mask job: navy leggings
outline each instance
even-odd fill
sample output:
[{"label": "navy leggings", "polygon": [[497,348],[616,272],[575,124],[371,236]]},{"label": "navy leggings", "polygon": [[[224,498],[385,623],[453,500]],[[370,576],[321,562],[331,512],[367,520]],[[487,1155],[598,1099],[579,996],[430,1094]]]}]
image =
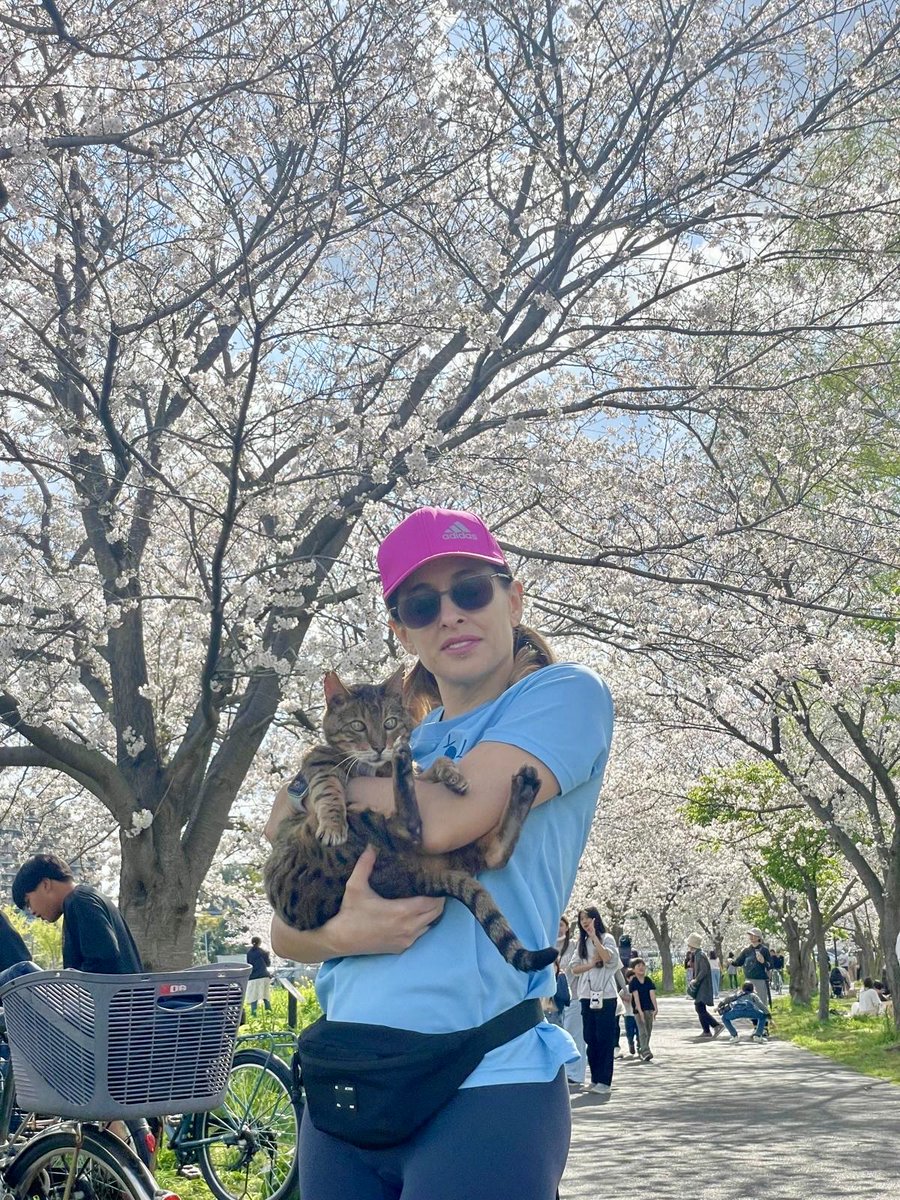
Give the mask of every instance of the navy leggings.
[{"label": "navy leggings", "polygon": [[300,1131],[300,1193],[304,1200],[472,1200],[478,1196],[498,1200],[554,1200],[567,1157],[571,1130],[569,1094],[564,1069],[552,1082],[503,1085],[463,1089],[408,1141],[396,1147],[366,1151],[316,1130],[306,1113]]}]

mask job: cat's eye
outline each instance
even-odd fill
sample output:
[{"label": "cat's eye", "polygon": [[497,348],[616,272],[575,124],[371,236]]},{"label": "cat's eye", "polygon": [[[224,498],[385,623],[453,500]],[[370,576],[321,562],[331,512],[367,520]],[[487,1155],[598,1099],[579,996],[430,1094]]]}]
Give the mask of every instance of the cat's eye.
[{"label": "cat's eye", "polygon": [[353,731],[360,732],[366,732],[366,725],[364,721],[359,720],[355,720],[350,723],[350,727]]},{"label": "cat's eye", "polygon": [[389,717],[384,720],[383,725],[384,729],[389,731],[395,729],[399,723],[397,717]]}]

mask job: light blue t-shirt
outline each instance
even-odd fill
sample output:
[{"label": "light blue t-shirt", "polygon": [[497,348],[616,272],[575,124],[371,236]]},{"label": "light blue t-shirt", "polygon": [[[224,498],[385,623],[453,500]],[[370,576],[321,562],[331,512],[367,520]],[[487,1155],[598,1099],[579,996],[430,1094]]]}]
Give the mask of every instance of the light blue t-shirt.
[{"label": "light blue t-shirt", "polygon": [[[530,812],[511,859],[504,869],[485,871],[479,877],[525,946],[534,949],[553,945],[588,836],[608,756],[613,724],[613,706],[608,688],[592,670],[566,662],[545,667],[519,681],[495,699],[453,719],[441,721],[442,709],[432,711],[410,739],[415,759],[425,769],[440,754],[457,760],[482,741],[514,744],[546,765],[558,779],[561,794]],[[555,992],[553,968],[526,974],[508,964],[461,901],[449,899],[441,919],[401,955],[348,956],[327,961],[317,974],[316,989],[323,1008],[331,1020],[377,1024],[423,1032],[450,1032],[477,1026],[526,998],[550,996]],[[561,1066],[578,1058],[572,1039],[562,1028],[545,1022],[489,1053],[462,1086],[551,1081]]]}]

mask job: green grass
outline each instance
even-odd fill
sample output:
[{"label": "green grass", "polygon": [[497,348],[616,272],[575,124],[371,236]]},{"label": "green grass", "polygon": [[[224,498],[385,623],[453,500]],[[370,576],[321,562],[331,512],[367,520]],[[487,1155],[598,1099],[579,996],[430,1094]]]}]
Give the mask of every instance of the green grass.
[{"label": "green grass", "polygon": [[[281,986],[274,986],[271,999],[272,1009],[269,1013],[260,1005],[255,1016],[251,1016],[249,1008],[246,1004],[243,1011],[248,1020],[239,1027],[240,1035],[283,1031],[288,1029],[288,993]],[[313,986],[310,984],[297,988],[303,998],[298,1004],[298,1032],[322,1015]]]},{"label": "green grass", "polygon": [[788,999],[775,1000],[773,1007],[774,1032],[777,1036],[864,1074],[900,1083],[900,1053],[888,1049],[898,1041],[892,1021],[887,1018],[849,1018],[850,1001],[831,1000],[832,1015],[827,1022],[818,1022],[815,1007],[793,1007]]}]

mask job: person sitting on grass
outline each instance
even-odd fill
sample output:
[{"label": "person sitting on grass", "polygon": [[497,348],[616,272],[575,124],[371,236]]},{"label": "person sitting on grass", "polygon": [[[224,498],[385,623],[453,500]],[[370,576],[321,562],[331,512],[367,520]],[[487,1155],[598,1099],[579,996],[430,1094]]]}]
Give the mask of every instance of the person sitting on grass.
[{"label": "person sitting on grass", "polygon": [[875,988],[871,977],[866,977],[863,981],[863,986],[856,1001],[851,1005],[850,1016],[868,1017],[873,1016],[880,1016],[883,1010],[883,1005],[878,992]]},{"label": "person sitting on grass", "polygon": [[764,1040],[766,1033],[766,1025],[770,1015],[768,1008],[763,1004],[750,981],[746,981],[742,986],[741,991],[726,999],[720,1004],[719,1009],[724,1024],[729,1033],[731,1042],[737,1041],[739,1035],[733,1023],[736,1019],[748,1019],[754,1021],[756,1028],[750,1040],[760,1042]]}]

